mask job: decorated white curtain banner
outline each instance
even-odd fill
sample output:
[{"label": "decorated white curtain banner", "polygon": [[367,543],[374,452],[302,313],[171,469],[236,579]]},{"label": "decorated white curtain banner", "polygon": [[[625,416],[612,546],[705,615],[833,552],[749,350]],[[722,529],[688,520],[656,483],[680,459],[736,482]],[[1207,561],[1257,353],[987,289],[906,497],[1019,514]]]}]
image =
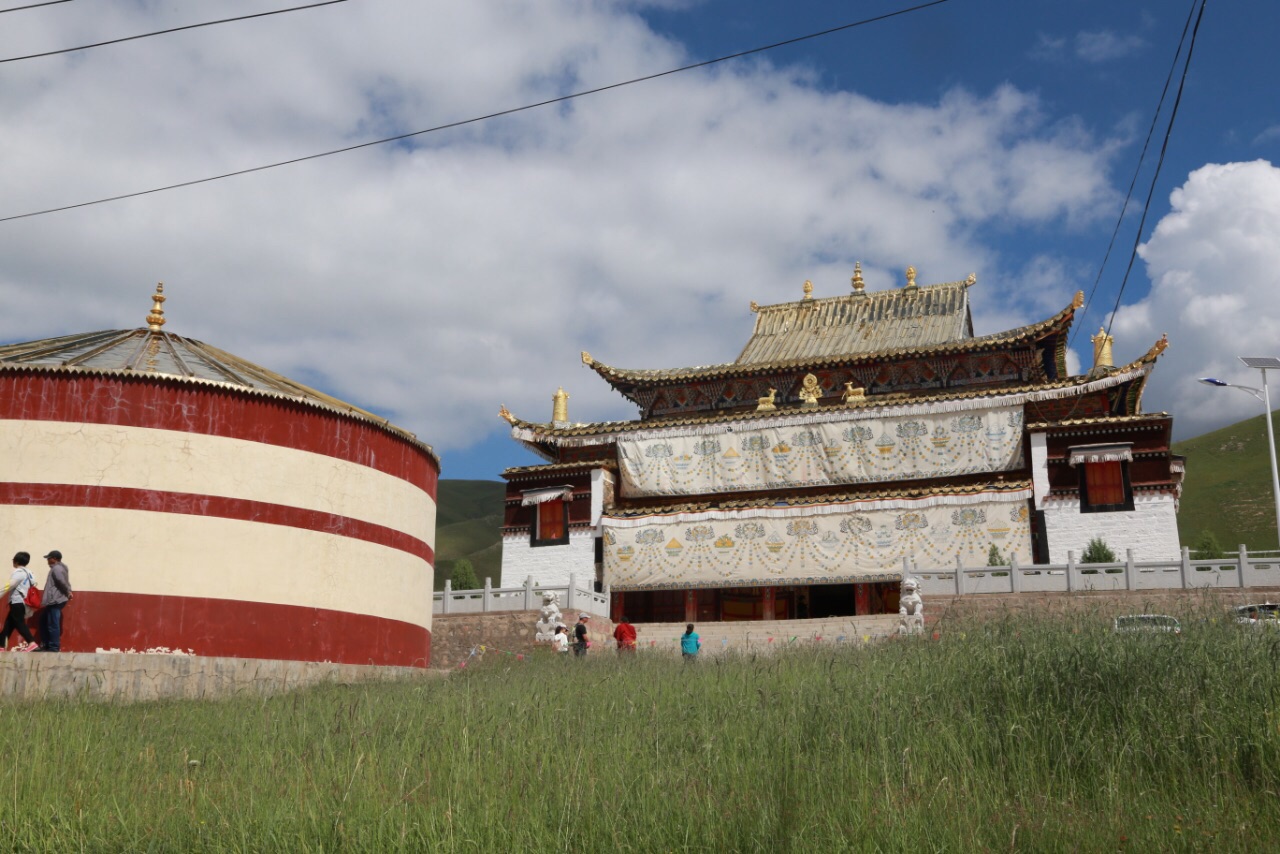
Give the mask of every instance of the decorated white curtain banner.
[{"label": "decorated white curtain banner", "polygon": [[529,506],[559,499],[571,499],[573,495],[573,485],[568,485],[557,487],[543,488],[524,491],[522,495],[522,506]]},{"label": "decorated white curtain banner", "polygon": [[844,420],[839,422],[780,425],[731,432],[724,424],[716,434],[638,438],[619,436],[617,445],[624,495],[631,497],[697,495],[794,487],[805,487],[932,478],[1010,470],[1022,466],[1023,413],[1020,407],[1002,407],[980,410]]},{"label": "decorated white curtain banner", "polygon": [[1072,466],[1080,464],[1126,461],[1132,460],[1132,443],[1127,443],[1078,446],[1070,449],[1068,463]]},{"label": "decorated white curtain banner", "polygon": [[1032,562],[1027,490],[1005,495],[965,496],[951,504],[942,496],[916,502],[895,500],[894,506],[829,505],[809,515],[777,515],[768,511],[746,510],[703,521],[657,516],[644,519],[603,519],[604,581],[616,590],[748,586],[893,580],[900,577],[904,556],[921,565],[953,566],[958,558],[967,566],[986,565],[992,544],[1006,561],[1013,555],[1023,564]]}]

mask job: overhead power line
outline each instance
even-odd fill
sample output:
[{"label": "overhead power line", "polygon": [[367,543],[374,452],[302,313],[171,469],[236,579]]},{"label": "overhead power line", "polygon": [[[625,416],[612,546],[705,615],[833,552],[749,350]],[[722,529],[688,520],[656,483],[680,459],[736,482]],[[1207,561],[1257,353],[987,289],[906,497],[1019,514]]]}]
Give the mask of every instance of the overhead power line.
[{"label": "overhead power line", "polygon": [[511,115],[681,73],[815,39],[947,3],[951,0],[933,0],[925,3],[762,46],[660,72],[544,100],[424,129],[258,166],[143,190],[67,205],[1,217],[0,223],[118,201],[197,185],[350,152]]},{"label": "overhead power line", "polygon": [[1107,323],[1107,334],[1109,335],[1138,252],[1147,216],[1160,172],[1167,150],[1170,138],[1184,90],[1197,36],[1208,0],[1200,0],[1200,6],[1192,32],[1176,96],[1172,108],[1159,155],[1139,223],[1130,257],[1110,316]]},{"label": "overhead power line", "polygon": [[72,0],[45,0],[47,1],[20,6],[0,9],[0,14],[11,12],[26,10],[47,6],[56,5],[68,2],[72,2]]},{"label": "overhead power line", "polygon": [[[80,46],[0,59],[0,63],[8,63],[74,52],[177,32],[233,22],[282,14],[325,6],[348,2],[348,0],[323,0],[323,1],[300,6],[222,19],[177,27],[119,38]],[[67,0],[58,0],[58,2],[67,2]]]},{"label": "overhead power line", "polygon": [[[1184,27],[1145,140],[1115,226],[1089,295],[1085,305],[1085,314],[1089,312],[1122,224],[1128,212],[1128,207],[1146,156],[1175,73],[1195,14],[1196,5],[1199,0],[1192,0]],[[1073,329],[1068,344],[1072,343],[1084,327],[1083,322]]]}]

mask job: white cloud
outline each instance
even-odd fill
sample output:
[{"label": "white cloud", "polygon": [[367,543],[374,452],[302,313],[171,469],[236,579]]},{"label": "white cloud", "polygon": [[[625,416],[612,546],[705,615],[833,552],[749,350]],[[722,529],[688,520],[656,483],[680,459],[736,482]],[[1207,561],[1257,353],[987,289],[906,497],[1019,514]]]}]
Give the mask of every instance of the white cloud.
[{"label": "white cloud", "polygon": [[[1241,365],[1236,356],[1280,356],[1280,290],[1277,286],[1277,272],[1280,268],[1280,170],[1266,161],[1207,165],[1193,172],[1171,196],[1172,211],[1161,220],[1140,252],[1154,285],[1148,296],[1135,305],[1121,307],[1113,327],[1119,360],[1122,351],[1136,356],[1163,332],[1169,333],[1170,346],[1157,365],[1144,402],[1145,408],[1171,410],[1179,436],[1191,436],[1261,413],[1261,405],[1243,393],[1200,385],[1195,378],[1212,375],[1236,384],[1260,386],[1260,374]],[[1280,404],[1280,383],[1274,383],[1276,402]]]},{"label": "white cloud", "polygon": [[[634,410],[579,364],[579,349],[621,366],[658,367],[732,361],[751,329],[747,304],[797,298],[804,278],[814,279],[819,296],[846,292],[853,259],[863,260],[869,287],[886,287],[914,263],[926,283],[980,273],[984,311],[1011,326],[1046,316],[1040,302],[1004,293],[1003,258],[978,236],[987,227],[1006,233],[1087,223],[1116,202],[1105,173],[1111,145],[1043,115],[1036,97],[1009,85],[982,94],[953,88],[933,103],[889,104],[852,92],[820,92],[802,72],[744,61],[390,146],[107,206],[0,224],[0,339],[13,340],[142,324],[155,280],[167,281],[169,331],[199,338],[388,415],[447,454],[496,429],[499,402],[525,418],[549,417],[550,395],[560,383],[571,392],[574,418],[628,417]],[[461,118],[676,66],[687,60],[682,47],[652,33],[624,6],[600,0],[423,5],[373,0],[57,58],[12,64],[0,78],[0,145],[8,165],[0,193],[0,216],[254,165]],[[180,23],[139,4],[93,4],[74,16],[44,16],[41,33],[5,27],[0,56]],[[1070,298],[1070,276],[1047,258],[1029,265],[1054,311]],[[228,3],[220,15],[256,10],[251,3]]]},{"label": "white cloud", "polygon": [[1262,145],[1273,141],[1280,140],[1280,124],[1276,124],[1268,127],[1254,137],[1253,142],[1254,145]]},{"label": "white cloud", "polygon": [[1075,38],[1075,50],[1077,57],[1091,63],[1099,63],[1125,57],[1138,52],[1145,48],[1147,43],[1143,38],[1133,34],[1122,35],[1109,30],[1092,32],[1079,32]]}]

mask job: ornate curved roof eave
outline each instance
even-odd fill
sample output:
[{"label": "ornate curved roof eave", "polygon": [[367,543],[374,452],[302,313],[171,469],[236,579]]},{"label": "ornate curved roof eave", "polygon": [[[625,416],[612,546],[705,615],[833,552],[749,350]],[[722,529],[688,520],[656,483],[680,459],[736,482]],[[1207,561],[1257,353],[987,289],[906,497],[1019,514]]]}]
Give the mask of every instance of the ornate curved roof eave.
[{"label": "ornate curved roof eave", "polygon": [[647,506],[607,508],[606,515],[612,518],[632,518],[717,510],[727,511],[839,504],[899,499],[910,500],[933,498],[940,496],[974,496],[1021,492],[1030,488],[1032,484],[1029,479],[1011,479],[952,485],[927,485],[899,488],[875,488],[818,493],[780,498],[774,495],[734,500],[708,500]]},{"label": "ornate curved roof eave", "polygon": [[[417,438],[415,434],[393,424],[388,420],[302,385],[288,381],[289,385],[309,391],[312,397],[259,388],[238,383],[197,377],[123,369],[97,368],[69,365],[51,365],[0,361],[0,373],[40,373],[58,375],[98,376],[154,382],[163,384],[203,386],[229,392],[301,404],[366,423],[406,441],[424,451],[440,466],[440,458],[431,445]],[[48,339],[54,341],[68,339]]]},{"label": "ornate curved roof eave", "polygon": [[[1064,333],[1070,328],[1075,312],[1083,303],[1083,293],[1078,293],[1070,305],[1046,320],[1002,332],[950,342],[936,346],[900,348],[869,353],[858,353],[814,359],[806,358],[768,363],[741,364],[737,362],[677,369],[630,369],[614,367],[600,362],[584,351],[581,360],[628,399],[633,399],[629,392],[636,389],[671,385],[691,381],[762,375],[782,371],[796,371],[820,369],[900,358],[918,358],[978,351],[988,348],[1033,343],[1056,332]],[[1065,334],[1060,334],[1055,346],[1055,360],[1060,374],[1065,376]]]},{"label": "ornate curved roof eave", "polygon": [[1102,377],[1079,376],[1064,380],[1036,385],[963,391],[912,397],[893,395],[867,398],[862,404],[852,407],[839,404],[809,408],[798,407],[765,413],[755,411],[719,412],[685,418],[585,423],[559,426],[553,424],[523,421],[502,408],[514,439],[549,461],[555,461],[555,455],[544,448],[605,443],[615,441],[624,435],[645,432],[677,434],[684,431],[699,433],[716,424],[759,421],[769,423],[834,421],[846,419],[861,411],[872,417],[879,411],[940,405],[955,411],[1019,403],[1025,399],[1050,399],[1128,386],[1126,398],[1139,394],[1155,361],[1145,356]]}]

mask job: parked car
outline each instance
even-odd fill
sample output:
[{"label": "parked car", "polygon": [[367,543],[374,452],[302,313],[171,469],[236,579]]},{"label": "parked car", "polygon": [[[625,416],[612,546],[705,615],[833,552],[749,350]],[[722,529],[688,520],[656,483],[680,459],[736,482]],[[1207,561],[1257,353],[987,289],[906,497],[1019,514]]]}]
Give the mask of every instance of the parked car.
[{"label": "parked car", "polygon": [[1267,625],[1274,627],[1280,627],[1280,604],[1267,603],[1242,605],[1233,608],[1233,614],[1237,623],[1256,626]]},{"label": "parked car", "polygon": [[1176,618],[1168,615],[1150,614],[1140,614],[1136,615],[1127,615],[1116,617],[1114,623],[1114,631],[1118,633],[1166,633],[1181,634],[1181,625]]}]

